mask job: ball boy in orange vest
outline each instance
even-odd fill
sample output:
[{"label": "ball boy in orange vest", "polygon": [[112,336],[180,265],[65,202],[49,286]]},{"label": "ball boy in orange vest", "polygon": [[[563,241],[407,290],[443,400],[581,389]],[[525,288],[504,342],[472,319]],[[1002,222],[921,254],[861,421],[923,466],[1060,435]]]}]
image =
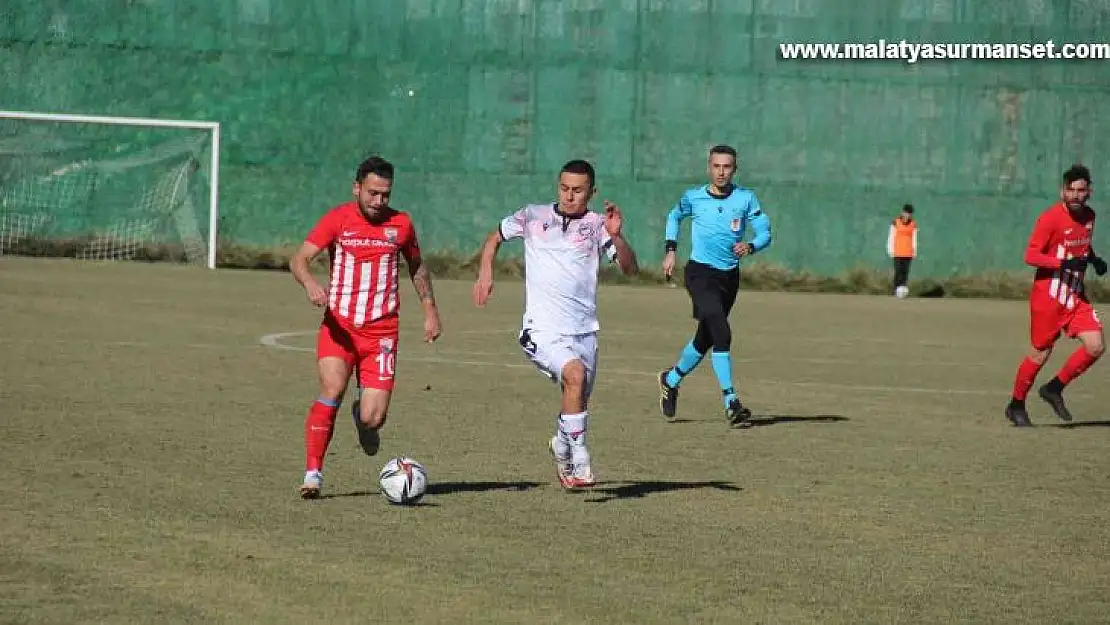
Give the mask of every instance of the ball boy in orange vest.
[{"label": "ball boy in orange vest", "polygon": [[898,298],[905,298],[909,292],[907,285],[912,261],[917,255],[917,225],[913,217],[914,209],[911,204],[905,204],[900,215],[894,219],[889,230],[887,242],[887,251],[894,263],[894,277],[893,281],[894,293]]}]

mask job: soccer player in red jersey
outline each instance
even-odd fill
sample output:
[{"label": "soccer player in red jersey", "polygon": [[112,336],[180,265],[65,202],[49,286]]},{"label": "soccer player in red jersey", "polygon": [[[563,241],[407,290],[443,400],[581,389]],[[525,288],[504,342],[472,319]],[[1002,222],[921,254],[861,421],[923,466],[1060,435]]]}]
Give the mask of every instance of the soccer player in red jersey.
[{"label": "soccer player in red jersey", "polygon": [[[423,264],[414,224],[408,214],[388,206],[395,174],[392,164],[376,155],[360,164],[352,187],[355,200],[333,208],[318,221],[290,263],[290,270],[312,304],[325,309],[316,344],[319,393],[308,413],[305,424],[306,473],[300,490],[301,498],[314,499],[320,495],[324,458],[334,430],[336,415],[352,373],[356,373],[359,392],[352,408],[361,446],[368,455],[376,454],[380,445],[379,429],[384,425],[392,393],[399,333],[398,260],[403,257],[424,313],[424,340],[431,343],[440,337],[441,326],[428,268]],[[331,272],[327,289],[319,284],[309,270],[309,262],[325,247],[329,253]]]},{"label": "soccer player in red jersey", "polygon": [[1083,374],[1105,351],[1102,323],[1084,292],[1084,275],[1089,265],[1101,276],[1107,271],[1107,264],[1094,253],[1091,244],[1096,213],[1086,204],[1092,192],[1090,171],[1082,165],[1073,165],[1063,175],[1060,201],[1043,212],[1036,221],[1024,255],[1025,263],[1037,269],[1029,300],[1031,353],[1023,359],[1017,371],[1011,401],[1004,414],[1016,426],[1031,426],[1024,402],[1039,372],[1048,359],[1061,332],[1078,339],[1082,345],[1070,356],[1053,379],[1039,388],[1038,393],[1062,421],[1071,421],[1072,417],[1063,400],[1062,392],[1066,386]]}]

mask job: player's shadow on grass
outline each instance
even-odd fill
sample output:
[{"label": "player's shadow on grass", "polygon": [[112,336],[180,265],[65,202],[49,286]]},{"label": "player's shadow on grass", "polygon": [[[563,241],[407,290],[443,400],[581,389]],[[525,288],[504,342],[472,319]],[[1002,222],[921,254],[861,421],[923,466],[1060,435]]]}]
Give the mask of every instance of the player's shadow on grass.
[{"label": "player's shadow on grass", "polygon": [[426,495],[444,495],[473,492],[506,491],[524,492],[543,486],[540,482],[519,481],[509,482],[487,481],[479,482],[435,482],[428,485]]},{"label": "player's shadow on grass", "polygon": [[695,489],[711,489],[738,492],[744,489],[731,483],[719,481],[691,482],[645,481],[631,481],[629,482],[602,482],[585,492],[591,495],[585,501],[593,503],[602,503],[617,500],[640,498],[653,494]]},{"label": "player's shadow on grass", "polygon": [[747,427],[760,427],[786,423],[836,423],[850,421],[850,418],[840,415],[823,414],[819,415],[754,415],[749,421]]},{"label": "player's shadow on grass", "polygon": [[[378,491],[361,490],[342,493],[320,495],[319,500],[324,500],[345,498],[354,497],[382,497],[383,501],[386,501],[383,495]],[[413,503],[405,504],[404,507],[436,507],[436,504],[425,499],[422,499]]]},{"label": "player's shadow on grass", "polygon": [[1068,423],[1063,423],[1053,424],[1053,427],[1065,429],[1070,429],[1092,427],[1110,427],[1110,420],[1094,420],[1092,421],[1079,421]]},{"label": "player's shadow on grass", "polygon": [[[434,482],[428,485],[425,495],[430,496],[446,495],[470,492],[509,491],[517,491],[522,492],[540,487],[543,484],[536,482],[517,481],[511,482],[485,481],[467,482],[457,481],[455,482]],[[319,499],[376,496],[380,495],[379,491],[365,490],[323,495]]]}]

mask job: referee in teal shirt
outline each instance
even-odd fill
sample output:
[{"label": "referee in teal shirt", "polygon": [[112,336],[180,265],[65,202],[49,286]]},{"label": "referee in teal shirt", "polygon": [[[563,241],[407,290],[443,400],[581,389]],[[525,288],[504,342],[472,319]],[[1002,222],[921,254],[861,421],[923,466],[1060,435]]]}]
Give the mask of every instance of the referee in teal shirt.
[{"label": "referee in teal shirt", "polygon": [[[730,352],[732,336],[728,316],[737,298],[741,258],[766,250],[772,239],[770,221],[752,190],[732,184],[737,162],[735,148],[719,144],[710,150],[708,161],[709,183],[686,191],[668,214],[665,235],[664,274],[669,278],[675,267],[675,253],[681,220],[692,219],[690,258],[685,269],[685,285],[693,305],[693,315],[698,323],[694,338],[682,349],[677,364],[659,374],[661,412],[666,419],[674,419],[677,410],[678,390],[683,378],[693,371],[712,348],[711,363],[720,386],[726,418],[732,426],[741,425],[752,416],[740,400],[733,385]],[[750,243],[743,240],[749,227],[754,234]]]}]

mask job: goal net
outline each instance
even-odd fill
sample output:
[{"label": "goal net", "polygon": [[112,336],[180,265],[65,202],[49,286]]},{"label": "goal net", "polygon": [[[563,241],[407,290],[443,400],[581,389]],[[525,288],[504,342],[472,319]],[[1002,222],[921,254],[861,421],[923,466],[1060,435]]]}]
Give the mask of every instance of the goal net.
[{"label": "goal net", "polygon": [[215,124],[66,115],[48,115],[0,112],[0,255],[53,256],[95,261],[160,260],[214,266],[217,159],[211,157],[218,152],[218,129]]}]

